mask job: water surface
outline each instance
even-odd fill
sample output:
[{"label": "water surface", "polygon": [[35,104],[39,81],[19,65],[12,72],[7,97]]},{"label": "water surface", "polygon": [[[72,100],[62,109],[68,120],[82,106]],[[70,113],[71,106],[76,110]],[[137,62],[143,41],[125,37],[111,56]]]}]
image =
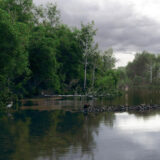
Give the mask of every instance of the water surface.
[{"label": "water surface", "polygon": [[[25,109],[29,109],[29,108],[33,110],[33,109],[40,110],[54,110],[56,109],[70,111],[75,110],[73,111],[78,110],[84,106],[84,104],[88,103],[88,104],[96,106],[100,106],[117,105],[127,105],[152,104],[160,104],[160,91],[155,89],[154,90],[146,89],[130,89],[129,91],[122,94],[122,96],[111,99],[105,97],[101,98],[94,97],[94,98],[78,97],[80,96],[76,97],[49,97],[38,99],[34,99],[24,100],[23,103],[25,106],[22,108]],[[27,106],[27,101],[33,101],[34,105],[32,106]]]},{"label": "water surface", "polygon": [[84,115],[83,113],[73,113],[60,110],[50,111],[28,111],[22,111],[12,114],[0,114],[0,160],[160,160],[160,154],[159,149],[160,143],[160,112],[156,111],[140,113],[104,113]]}]

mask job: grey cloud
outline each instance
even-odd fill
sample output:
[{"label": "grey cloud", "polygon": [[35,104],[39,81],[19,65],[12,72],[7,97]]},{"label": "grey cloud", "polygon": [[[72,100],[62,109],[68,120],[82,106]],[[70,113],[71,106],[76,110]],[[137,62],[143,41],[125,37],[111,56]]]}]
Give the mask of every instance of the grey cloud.
[{"label": "grey cloud", "polygon": [[160,52],[159,44],[160,40],[160,24],[152,19],[139,15],[135,12],[132,5],[126,3],[125,5],[113,0],[107,0],[103,2],[103,5],[97,2],[93,1],[93,3],[89,3],[89,1],[79,0],[57,0],[58,7],[61,12],[62,21],[66,24],[73,26],[80,26],[81,22],[87,23],[93,20],[95,21],[96,27],[98,29],[96,39],[98,42],[101,49],[105,49],[111,47],[115,50],[123,52],[128,50],[133,51],[139,51],[146,50],[157,53]]}]

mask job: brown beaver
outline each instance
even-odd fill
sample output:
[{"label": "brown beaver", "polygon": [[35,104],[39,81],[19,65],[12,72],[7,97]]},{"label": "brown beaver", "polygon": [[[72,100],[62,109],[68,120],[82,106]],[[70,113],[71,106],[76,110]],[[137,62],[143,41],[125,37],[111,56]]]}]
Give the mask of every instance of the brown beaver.
[{"label": "brown beaver", "polygon": [[86,109],[90,107],[90,105],[88,104],[84,104],[84,109]]}]

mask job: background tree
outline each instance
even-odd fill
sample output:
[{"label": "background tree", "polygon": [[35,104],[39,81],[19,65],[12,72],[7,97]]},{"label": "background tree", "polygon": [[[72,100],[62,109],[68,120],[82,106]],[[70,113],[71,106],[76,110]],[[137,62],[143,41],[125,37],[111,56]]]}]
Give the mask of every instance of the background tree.
[{"label": "background tree", "polygon": [[0,38],[1,36],[0,43],[0,75],[3,88],[7,88],[8,92],[10,93],[14,92],[16,94],[23,94],[22,90],[22,85],[25,80],[24,76],[28,75],[29,71],[28,66],[28,53],[26,50],[26,48],[28,44],[28,28],[25,24],[17,22],[13,22],[12,19],[9,14],[5,11],[1,9],[0,10]]},{"label": "background tree", "polygon": [[83,52],[84,56],[84,91],[86,91],[86,87],[87,73],[88,57],[92,50],[92,49],[94,42],[94,37],[96,34],[96,30],[92,27],[94,27],[94,22],[92,21],[93,22],[86,24],[88,25],[81,24],[81,31],[80,38]]},{"label": "background tree", "polygon": [[54,28],[59,26],[57,25],[60,25],[60,12],[57,8],[57,5],[52,3],[47,3],[47,5],[45,6],[34,6],[34,23],[37,25],[41,24],[46,25],[48,25]]},{"label": "background tree", "polygon": [[[48,4],[45,6],[35,6],[31,0],[6,0],[4,1],[0,0],[0,79],[0,105],[4,106],[18,98],[39,96],[43,93],[59,94],[58,93],[64,94],[85,93],[92,91],[91,94],[101,90],[103,90],[104,95],[112,90],[111,88],[116,89],[117,83],[117,74],[113,69],[114,67],[115,61],[112,48],[102,53],[99,49],[98,46],[95,42],[94,37],[96,34],[96,30],[94,27],[94,21],[85,25],[83,23],[80,29],[68,27],[68,26],[61,23],[60,18],[60,14],[56,4]],[[158,73],[158,69],[154,69],[153,75]],[[158,67],[158,62],[156,66]]]},{"label": "background tree", "polygon": [[33,4],[32,0],[6,0],[1,2],[1,8],[7,11],[9,14],[12,20],[12,21],[16,21],[26,23],[31,22],[31,21],[33,17],[32,11],[33,5]]},{"label": "background tree", "polygon": [[59,38],[59,42],[57,55],[57,59],[60,64],[59,70],[58,71],[61,82],[63,84],[62,89],[63,90],[69,89],[72,93],[77,87],[81,87],[81,83],[83,78],[83,63],[82,65],[83,59],[83,55],[81,47],[81,44],[79,43],[79,39],[78,35],[80,31],[78,30],[73,30],[73,31],[66,26],[62,25],[57,32],[57,37]]},{"label": "background tree", "polygon": [[46,29],[47,28],[41,27],[36,27],[32,33],[32,36],[30,41],[29,52],[29,57],[30,69],[32,72],[32,76],[30,82],[30,88],[33,89],[34,89],[33,92],[34,94],[38,94],[43,90],[45,90],[52,89],[54,93],[58,93],[60,88],[59,79],[57,75],[58,64],[56,58],[56,42],[54,38],[48,36]]},{"label": "background tree", "polygon": [[130,80],[131,78],[133,83],[133,84],[137,85],[142,84],[148,84],[152,82],[153,74],[153,68],[155,61],[155,55],[144,51],[142,54],[136,54],[134,61],[128,64],[128,66],[126,68],[127,74]]}]

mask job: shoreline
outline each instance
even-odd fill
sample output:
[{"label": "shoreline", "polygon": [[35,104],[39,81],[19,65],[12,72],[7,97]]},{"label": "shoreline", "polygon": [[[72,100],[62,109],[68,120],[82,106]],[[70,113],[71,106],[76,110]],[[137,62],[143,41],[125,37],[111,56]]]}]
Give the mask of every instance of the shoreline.
[{"label": "shoreline", "polygon": [[160,105],[156,104],[149,105],[141,104],[141,105],[125,106],[126,105],[110,106],[90,106],[87,108],[83,108],[81,111],[81,112],[86,113],[92,113],[107,112],[123,112],[132,111],[136,111],[140,112],[153,110],[160,109]]}]

